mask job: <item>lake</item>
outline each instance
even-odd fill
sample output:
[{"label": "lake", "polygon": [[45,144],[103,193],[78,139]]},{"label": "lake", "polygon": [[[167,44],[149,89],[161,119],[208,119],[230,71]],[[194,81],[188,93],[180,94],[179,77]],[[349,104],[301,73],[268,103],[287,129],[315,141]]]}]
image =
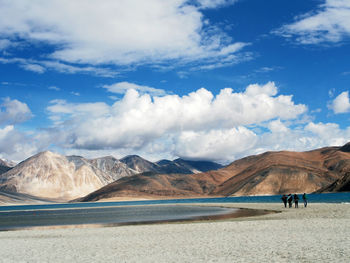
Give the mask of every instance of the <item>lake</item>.
[{"label": "lake", "polygon": [[[38,210],[58,209],[67,208],[94,208],[101,207],[122,206],[145,205],[174,204],[183,204],[206,203],[261,203],[277,203],[281,202],[281,195],[267,195],[263,196],[249,196],[231,197],[209,198],[174,199],[164,200],[154,200],[132,201],[106,202],[97,202],[75,203],[46,204],[26,205],[22,205],[0,206],[0,211]],[[308,203],[337,203],[350,202],[350,192],[343,192],[341,193],[308,194]],[[301,201],[301,194],[300,199]]]},{"label": "lake", "polygon": [[[244,202],[261,203],[281,203],[282,208],[281,195],[273,195],[269,196],[255,196],[212,198],[204,198],[157,200],[110,202],[67,203],[57,204],[24,205],[4,206],[0,206],[0,230],[11,230],[42,226],[73,225],[116,225],[146,223],[168,222],[220,218],[218,217],[230,214],[233,218],[235,213],[240,213],[239,209],[216,207],[212,207],[198,206],[193,204],[208,203],[240,203]],[[330,193],[326,194],[308,194],[308,200],[310,206],[313,203],[337,203],[350,202],[350,193]],[[179,207],[175,204],[186,204]]]}]

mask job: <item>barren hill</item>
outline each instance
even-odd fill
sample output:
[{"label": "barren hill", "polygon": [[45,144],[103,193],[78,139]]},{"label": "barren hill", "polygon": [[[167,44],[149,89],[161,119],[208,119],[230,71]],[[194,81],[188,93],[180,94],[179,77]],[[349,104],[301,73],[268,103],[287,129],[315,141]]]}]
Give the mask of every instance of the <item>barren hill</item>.
[{"label": "barren hill", "polygon": [[150,196],[161,198],[167,196],[177,197],[182,196],[221,196],[244,195],[277,194],[304,192],[313,192],[326,187],[344,176],[350,168],[350,153],[344,150],[347,147],[342,147],[328,147],[306,152],[291,152],[287,151],[273,152],[267,152],[259,155],[251,156],[238,160],[223,168],[216,171],[211,171],[204,173],[186,175],[142,174],[124,178],[104,187],[82,199],[82,201],[86,201],[125,196],[137,196],[141,197]]},{"label": "barren hill", "polygon": [[104,173],[90,164],[84,158],[76,156],[67,157],[47,151],[38,154],[22,162],[7,172],[1,175],[0,180],[0,189],[27,194],[44,198],[69,199],[85,195],[113,181],[110,175]]},{"label": "barren hill", "polygon": [[[20,193],[44,198],[59,199],[63,201],[84,196],[100,188],[121,178],[148,171],[158,173],[162,172],[169,173],[192,173],[192,171],[199,172],[192,166],[205,168],[201,162],[191,162],[190,164],[185,161],[181,163],[166,160],[161,164],[150,162],[138,156],[128,156],[120,160],[110,156],[103,157],[89,160],[81,156],[64,156],[47,151],[33,156],[22,162],[13,168],[4,165],[4,173],[0,175],[0,195],[2,191],[9,191],[13,193]],[[209,167],[218,165],[214,163],[208,162],[205,164]]]}]

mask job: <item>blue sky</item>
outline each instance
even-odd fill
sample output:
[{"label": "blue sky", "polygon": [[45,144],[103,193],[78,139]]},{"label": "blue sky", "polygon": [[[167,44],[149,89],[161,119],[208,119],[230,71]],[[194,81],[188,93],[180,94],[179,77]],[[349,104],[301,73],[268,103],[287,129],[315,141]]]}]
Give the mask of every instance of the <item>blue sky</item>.
[{"label": "blue sky", "polygon": [[179,157],[198,160],[215,160],[225,163],[244,156],[271,150],[305,150],[332,145],[341,145],[350,140],[349,112],[350,54],[350,2],[345,0],[284,1],[276,0],[178,0],[82,1],[54,0],[12,1],[0,0],[0,158],[19,161],[41,151],[50,150],[65,154],[77,154],[89,157],[112,155],[118,158],[128,154],[139,154],[152,160]]}]

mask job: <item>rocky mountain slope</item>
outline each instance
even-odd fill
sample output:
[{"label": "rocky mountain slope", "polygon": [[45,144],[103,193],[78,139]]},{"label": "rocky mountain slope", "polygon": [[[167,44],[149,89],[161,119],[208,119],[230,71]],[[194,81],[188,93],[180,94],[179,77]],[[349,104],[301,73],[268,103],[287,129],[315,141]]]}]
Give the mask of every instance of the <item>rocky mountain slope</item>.
[{"label": "rocky mountain slope", "polygon": [[108,174],[111,176],[113,181],[115,181],[123,177],[129,176],[139,173],[133,169],[129,167],[125,164],[117,159],[111,156],[105,156],[107,157],[103,157],[94,159],[88,161],[91,165]]},{"label": "rocky mountain slope", "polygon": [[350,152],[343,150],[347,147],[328,147],[306,152],[290,152],[286,151],[276,152],[269,152],[240,159],[221,169],[204,173],[185,175],[174,175],[156,174],[152,173],[136,175],[119,180],[81,199],[83,201],[90,201],[123,196],[158,197],[171,196],[175,197],[182,196],[220,196],[245,195],[276,194],[308,192],[309,193],[325,188],[344,176],[350,168]]},{"label": "rocky mountain slope", "polygon": [[177,159],[173,161],[167,160],[161,160],[154,163],[142,158],[142,157],[135,155],[129,155],[119,160],[137,173],[151,172],[163,174],[168,174],[172,173],[173,174],[177,173],[184,174],[188,174],[204,172],[211,170],[215,170],[223,167],[223,166],[214,162],[206,161],[190,161],[181,159]]},{"label": "rocky mountain slope", "polygon": [[160,166],[155,163],[149,161],[137,155],[129,155],[119,160],[123,163],[128,167],[132,169],[137,173],[141,173],[149,171],[152,172],[157,172],[160,170]]},{"label": "rocky mountain slope", "polygon": [[[192,170],[199,171],[199,170],[184,162],[183,167],[179,164],[172,161],[166,161],[166,164],[159,164],[150,162],[138,156],[129,156],[119,160],[110,156],[88,160],[80,156],[64,156],[47,151],[38,154],[22,162],[10,170],[0,175],[0,191],[7,191],[36,196],[42,198],[50,198],[64,200],[68,200],[83,196],[119,179],[125,177],[131,176],[141,172],[150,172],[158,173],[162,172],[177,173],[192,173]],[[215,167],[215,163],[209,163],[207,167]],[[191,164],[196,166],[196,161]],[[198,166],[202,166],[199,162]]]},{"label": "rocky mountain slope", "polygon": [[8,171],[13,168],[14,164],[8,162],[1,159],[0,160],[0,175]]},{"label": "rocky mountain slope", "polygon": [[[338,169],[342,175],[340,178],[333,183],[317,191],[321,193],[324,192],[341,192],[350,191],[350,160],[345,160],[337,165],[339,166],[334,168]],[[339,149],[341,150],[339,151],[345,152],[350,154],[350,143],[348,143]]]},{"label": "rocky mountain slope", "polygon": [[67,157],[47,151],[38,154],[22,162],[4,174],[0,176],[0,189],[27,194],[44,198],[53,198],[65,200],[78,197],[83,194],[87,194],[113,181],[112,177],[93,166],[85,159],[77,156]]}]

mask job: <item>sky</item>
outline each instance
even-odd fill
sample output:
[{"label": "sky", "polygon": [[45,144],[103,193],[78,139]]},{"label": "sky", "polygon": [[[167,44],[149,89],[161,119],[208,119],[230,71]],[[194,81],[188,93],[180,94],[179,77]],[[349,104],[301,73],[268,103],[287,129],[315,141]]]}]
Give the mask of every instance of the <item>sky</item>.
[{"label": "sky", "polygon": [[303,151],[326,146],[340,146],[350,141],[350,0],[296,0],[292,1],[270,0],[102,0],[0,0],[0,158],[19,162],[39,152],[48,150],[67,155],[80,155],[90,158],[112,155],[118,158],[135,153],[152,161],[179,158],[194,160],[210,160],[227,163],[239,158],[268,151],[286,150]]}]

